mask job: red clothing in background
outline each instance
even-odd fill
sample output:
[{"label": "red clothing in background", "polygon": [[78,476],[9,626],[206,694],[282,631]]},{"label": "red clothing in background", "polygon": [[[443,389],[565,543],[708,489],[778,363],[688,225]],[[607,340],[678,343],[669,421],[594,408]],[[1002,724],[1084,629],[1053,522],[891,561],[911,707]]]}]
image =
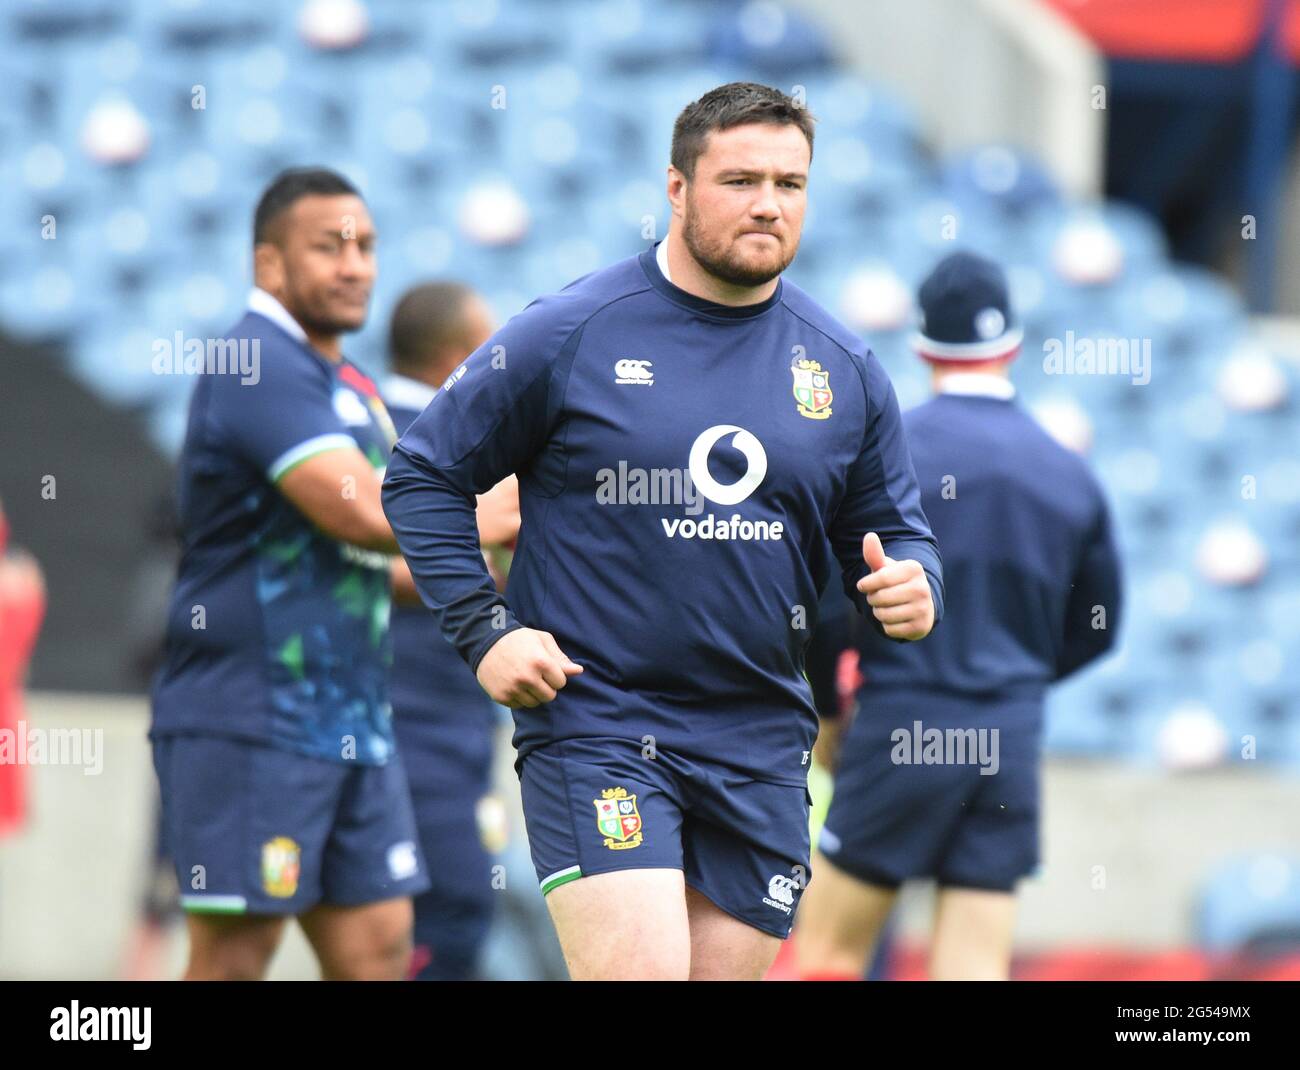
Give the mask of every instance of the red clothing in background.
[{"label": "red clothing in background", "polygon": [[[1263,32],[1267,0],[1068,0],[1047,0],[1048,4],[1090,38],[1106,54],[1122,58],[1178,62],[1231,64],[1242,61],[1256,46]],[[1300,1],[1287,0],[1283,15],[1283,39],[1293,63],[1300,55]]]},{"label": "red clothing in background", "polygon": [[[9,740],[8,753],[16,754],[16,734],[23,716],[22,692],[26,671],[45,611],[45,594],[34,564],[0,556],[0,730]],[[0,762],[0,838],[21,830],[26,814],[25,767],[11,763]]]}]

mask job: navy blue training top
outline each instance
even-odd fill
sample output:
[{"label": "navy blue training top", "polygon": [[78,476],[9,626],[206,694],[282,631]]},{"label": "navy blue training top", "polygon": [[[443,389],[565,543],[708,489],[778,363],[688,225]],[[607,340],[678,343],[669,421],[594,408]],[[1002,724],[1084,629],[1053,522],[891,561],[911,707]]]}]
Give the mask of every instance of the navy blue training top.
[{"label": "navy blue training top", "polygon": [[1099,656],[1112,645],[1120,623],[1121,599],[1120,563],[1105,498],[1085,460],[1056,442],[1014,399],[947,392],[903,414],[925,509],[943,548],[948,612],[924,643],[901,645],[882,641],[865,630],[859,642],[865,705],[878,688],[932,689],[972,696],[1040,700],[1048,686]]},{"label": "navy blue training top", "polygon": [[[836,570],[860,611],[867,607],[853,585],[869,571],[862,558],[863,535],[878,532],[888,555],[924,565],[941,616],[944,590],[938,549],[924,514],[892,384],[864,343],[795,286],[781,279],[769,300],[743,307],[715,305],[669,283],[649,249],[535,301],[469,357],[399,440],[384,483],[384,506],[424,600],[471,669],[504,633],[522,625],[552,632],[563,652],[586,668],[547,705],[515,711],[518,754],[566,738],[617,737],[732,766],[756,779],[803,785],[817,721],[802,664],[822,589]],[[477,544],[473,498],[512,472],[519,475],[522,526],[505,599],[493,586]]]},{"label": "navy blue training top", "polygon": [[244,377],[218,372],[200,375],[190,403],[187,433],[179,464],[179,508],[184,544],[168,615],[165,659],[153,687],[153,734],[196,733],[241,738],[335,762],[383,765],[394,752],[388,677],[391,664],[389,556],[343,543],[319,531],[281,492],[277,483],[298,464],[328,449],[361,449],[375,469],[383,469],[396,433],[372,381],[346,359],[333,364],[309,346],[303,333],[269,295],[262,295],[273,316],[250,310],[226,337],[256,355],[256,374]]}]

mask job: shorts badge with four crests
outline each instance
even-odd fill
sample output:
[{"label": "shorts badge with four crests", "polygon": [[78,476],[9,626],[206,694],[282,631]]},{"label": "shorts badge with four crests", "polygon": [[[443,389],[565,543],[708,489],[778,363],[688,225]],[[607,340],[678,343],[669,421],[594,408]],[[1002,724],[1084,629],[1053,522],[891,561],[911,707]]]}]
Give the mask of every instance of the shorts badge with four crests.
[{"label": "shorts badge with four crests", "polygon": [[637,808],[636,795],[629,795],[624,787],[603,789],[600,799],[593,800],[597,813],[597,822],[600,832],[605,836],[604,845],[611,850],[631,849],[642,844],[642,821]]},{"label": "shorts badge with four crests", "polygon": [[291,837],[279,836],[263,844],[261,869],[264,890],[271,896],[277,898],[292,898],[297,892],[301,866],[301,848]]}]

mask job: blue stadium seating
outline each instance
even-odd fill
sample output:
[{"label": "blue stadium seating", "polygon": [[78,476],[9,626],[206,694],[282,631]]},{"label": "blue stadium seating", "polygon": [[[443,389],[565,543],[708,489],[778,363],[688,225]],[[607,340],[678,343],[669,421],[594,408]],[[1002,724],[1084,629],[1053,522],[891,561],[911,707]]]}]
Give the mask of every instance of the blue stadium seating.
[{"label": "blue stadium seating", "polygon": [[1200,942],[1210,951],[1224,953],[1246,950],[1262,953],[1300,946],[1300,859],[1285,855],[1258,854],[1231,859],[1207,880],[1198,905],[1197,920]]},{"label": "blue stadium seating", "polygon": [[[758,78],[802,94],[819,119],[806,239],[790,276],[837,311],[849,276],[871,265],[886,266],[913,287],[941,255],[960,245],[1004,259],[1025,311],[1026,343],[1014,376],[1025,401],[1072,397],[1093,421],[1094,459],[1114,505],[1130,581],[1123,656],[1063,687],[1053,701],[1046,741],[1060,753],[1154,760],[1161,723],[1180,697],[1203,699],[1231,736],[1257,735],[1261,760],[1300,768],[1300,463],[1286,469],[1284,443],[1295,444],[1294,400],[1273,412],[1234,412],[1216,394],[1222,363],[1247,329],[1241,299],[1218,277],[1171,262],[1156,221],[1125,205],[1070,203],[1038,163],[1011,146],[988,146],[936,160],[910,107],[887,88],[835,65],[829,41],[797,14],[760,3],[617,0],[597,5],[561,0],[457,0],[437,5],[371,0],[368,39],[357,48],[323,52],[299,38],[298,7],[234,0],[213,4],[14,0],[1,16],[0,223],[19,255],[0,259],[0,322],[15,335],[67,339],[72,370],[108,399],[140,411],[163,449],[179,448],[188,382],[152,374],[149,359],[154,340],[216,333],[239,313],[250,278],[249,218],[260,188],[282,166],[317,162],[339,167],[362,183],[381,232],[382,269],[370,324],[348,350],[376,372],[382,367],[385,319],[405,285],[452,272],[483,290],[502,318],[579,274],[644,247],[643,227],[660,237],[668,219],[662,185],[674,117],[687,102],[721,81]],[[1249,591],[1217,591],[1196,574],[1195,552],[1206,525],[1219,515],[1241,515],[1268,547],[1270,568]],[[1066,338],[1150,343],[1151,383],[1142,387],[1126,375],[1050,375],[1043,355]],[[105,166],[87,158],[80,142],[87,115],[106,99],[127,99],[150,126],[150,148],[136,163]],[[530,229],[515,243],[485,248],[461,227],[464,197],[480,183],[505,179],[530,210]],[[1071,282],[1058,271],[1061,234],[1082,223],[1104,229],[1120,253],[1113,278]],[[904,400],[920,400],[927,386],[900,324],[870,336]],[[1258,496],[1242,498],[1242,475],[1258,478]],[[57,222],[54,240],[41,236],[44,217]],[[1278,648],[1241,648],[1273,636]]]}]

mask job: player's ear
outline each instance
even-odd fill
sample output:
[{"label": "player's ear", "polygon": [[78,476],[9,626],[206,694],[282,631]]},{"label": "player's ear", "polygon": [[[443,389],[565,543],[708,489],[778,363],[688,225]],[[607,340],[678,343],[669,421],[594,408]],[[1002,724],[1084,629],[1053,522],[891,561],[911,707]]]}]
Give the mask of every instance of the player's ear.
[{"label": "player's ear", "polygon": [[687,182],[686,175],[670,164],[667,170],[667,193],[668,199],[675,215],[682,215],[684,211],[684,205]]},{"label": "player's ear", "polygon": [[273,242],[260,242],[254,246],[254,284],[259,288],[272,294],[276,293],[282,288],[284,280],[284,264],[283,255],[278,245]]}]

